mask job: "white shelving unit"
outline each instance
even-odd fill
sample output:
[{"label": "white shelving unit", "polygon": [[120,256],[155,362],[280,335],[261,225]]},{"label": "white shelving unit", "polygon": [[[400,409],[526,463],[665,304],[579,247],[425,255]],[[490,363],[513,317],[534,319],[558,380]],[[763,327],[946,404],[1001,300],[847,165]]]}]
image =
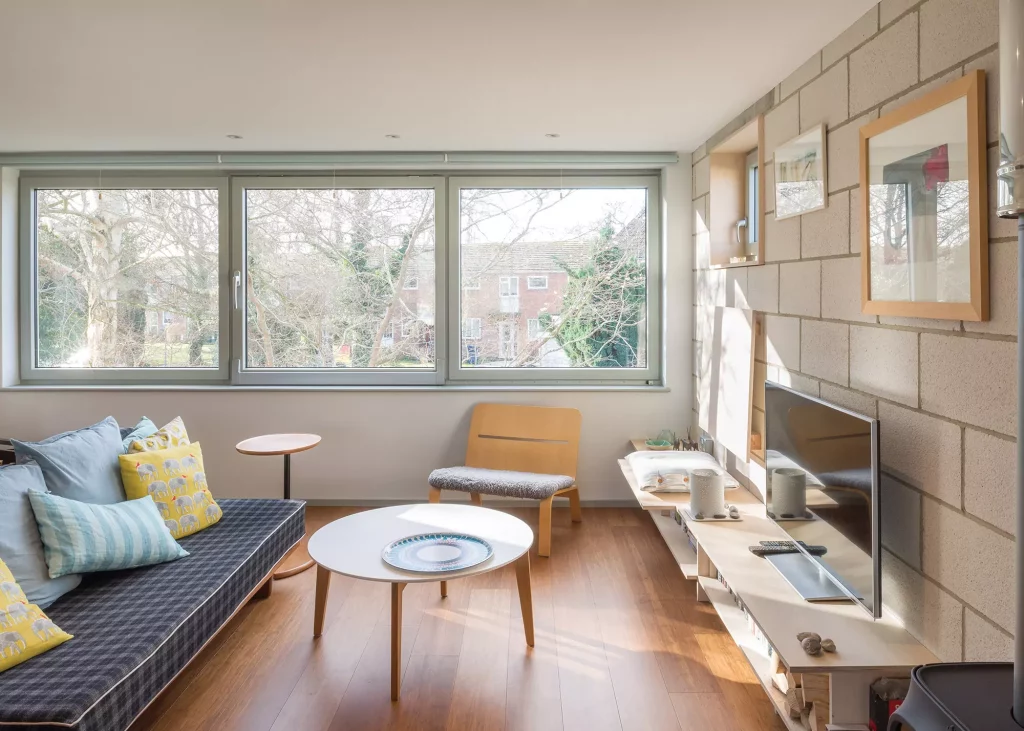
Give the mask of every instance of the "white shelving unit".
[{"label": "white shelving unit", "polygon": [[698,578],[697,569],[697,557],[687,538],[686,534],[681,525],[677,524],[672,513],[666,515],[662,512],[651,512],[650,514],[656,527],[659,531],[683,574],[688,579],[694,579]]},{"label": "white shelving unit", "polygon": [[763,653],[750,630],[746,619],[741,608],[737,606],[730,591],[716,579],[698,576],[697,580],[731,636],[743,653],[783,722],[790,731],[806,731],[800,720],[791,718],[788,712],[783,694],[771,683],[771,659]]},{"label": "white shelving unit", "polygon": [[[850,603],[814,604],[805,602],[777,571],[747,549],[762,540],[786,540],[787,534],[766,516],[763,502],[743,488],[729,491],[727,500],[738,507],[744,519],[735,522],[683,521],[698,546],[695,556],[683,529],[673,518],[675,509],[689,505],[688,493],[652,493],[639,490],[627,460],[619,460],[620,467],[640,507],[648,511],[685,577],[696,579],[697,600],[711,602],[733,640],[740,647],[777,711],[791,731],[799,731],[806,726],[787,715],[783,695],[771,684],[771,661],[756,641],[745,616],[732,595],[738,596],[747,612],[770,643],[784,667],[794,674],[826,674],[830,676],[830,724],[867,724],[870,686],[875,679],[883,676],[904,677],[917,665],[938,662],[937,658],[906,631],[898,619],[887,612],[877,621],[861,608]],[[808,657],[795,637],[802,631],[813,631],[836,641],[839,652]],[[728,589],[716,578],[719,574],[728,582]]]}]

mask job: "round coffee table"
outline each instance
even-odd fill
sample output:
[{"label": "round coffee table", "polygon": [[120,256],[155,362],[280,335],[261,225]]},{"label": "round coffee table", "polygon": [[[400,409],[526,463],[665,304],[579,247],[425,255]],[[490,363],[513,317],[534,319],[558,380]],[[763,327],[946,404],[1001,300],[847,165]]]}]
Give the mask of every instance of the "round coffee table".
[{"label": "round coffee table", "polygon": [[[250,438],[237,443],[236,450],[241,454],[257,456],[284,456],[284,482],[283,495],[284,499],[291,499],[291,454],[310,450],[321,442],[320,435],[310,434],[287,433],[289,434],[270,434]],[[307,570],[315,564],[310,560],[290,568],[284,569],[274,574],[274,580],[287,578]]]},{"label": "round coffee table", "polygon": [[[401,679],[402,592],[408,583],[441,582],[441,598],[446,597],[448,581],[492,571],[514,562],[527,645],[534,646],[534,635],[529,556],[534,537],[532,529],[522,520],[495,510],[473,506],[449,504],[414,504],[389,507],[360,512],[335,521],[321,528],[309,539],[308,550],[317,567],[313,637],[319,637],[322,633],[331,573],[337,573],[354,578],[391,583],[391,698],[398,701]],[[382,550],[394,541],[420,533],[457,532],[481,538],[491,545],[494,554],[484,562],[463,570],[440,573],[423,573],[400,570],[386,563],[382,557]]]}]

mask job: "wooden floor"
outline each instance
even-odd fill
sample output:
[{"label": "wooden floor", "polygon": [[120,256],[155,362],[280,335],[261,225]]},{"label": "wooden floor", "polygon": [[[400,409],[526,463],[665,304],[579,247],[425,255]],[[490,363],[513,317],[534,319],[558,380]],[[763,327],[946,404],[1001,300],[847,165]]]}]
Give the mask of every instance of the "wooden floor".
[{"label": "wooden floor", "polygon": [[[389,698],[389,585],[333,577],[323,637],[312,640],[315,570],[275,583],[272,597],[252,601],[130,730],[303,731],[401,729],[466,731],[512,729],[591,731],[614,729],[703,731],[784,729],[748,666],[709,605],[696,604],[694,585],[682,576],[649,517],[639,509],[585,509],[582,524],[570,524],[568,509],[555,509],[552,558],[531,557],[537,647],[526,648],[512,567],[450,583],[448,599],[440,599],[438,584],[410,584],[405,591],[402,700],[393,704]],[[307,508],[308,533],[355,509]],[[536,508],[510,511],[536,527]]]}]

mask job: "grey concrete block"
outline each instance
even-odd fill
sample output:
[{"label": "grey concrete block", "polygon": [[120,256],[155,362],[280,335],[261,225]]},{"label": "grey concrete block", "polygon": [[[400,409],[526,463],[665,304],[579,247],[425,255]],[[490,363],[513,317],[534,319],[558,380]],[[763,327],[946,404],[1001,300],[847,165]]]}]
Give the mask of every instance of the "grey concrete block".
[{"label": "grey concrete block", "polygon": [[877,5],[869,10],[857,21],[827,45],[822,52],[822,68],[826,69],[854,49],[869,39],[878,31],[879,9]]},{"label": "grey concrete block", "polygon": [[968,427],[965,431],[964,458],[964,506],[967,511],[1009,533],[1016,535],[1015,514],[1010,508],[1016,504],[1016,444],[1014,440],[1000,438]]},{"label": "grey concrete block", "polygon": [[998,42],[998,0],[929,0],[920,7],[920,71],[922,78],[927,78],[965,60]]},{"label": "grey concrete block", "polygon": [[878,317],[861,313],[861,261],[859,257],[846,257],[837,259],[826,259],[822,261],[821,308],[821,318],[874,323]]},{"label": "grey concrete block", "polygon": [[923,333],[921,337],[921,407],[927,411],[943,415],[949,418],[1012,436],[1016,435],[1017,422],[1016,411],[1017,388],[1016,377],[1016,345],[1011,342]]},{"label": "grey concrete block", "polygon": [[805,259],[846,254],[849,248],[850,230],[850,216],[849,193],[845,191],[828,197],[827,206],[822,210],[801,215],[801,257]]},{"label": "grey concrete block", "polygon": [[780,282],[779,309],[780,313],[816,317],[820,317],[821,285],[821,269],[819,261],[797,262],[780,264]]},{"label": "grey concrete block", "polygon": [[851,326],[850,384],[852,388],[873,394],[912,407],[918,406],[918,334],[911,331],[886,329],[881,327]]},{"label": "grey concrete block", "polygon": [[969,599],[973,607],[987,616],[1004,629],[1011,631],[1014,626],[1014,582],[1008,578],[1014,575],[1014,545],[1011,540],[955,510],[927,499],[923,504],[923,559],[924,573],[957,596]]},{"label": "grey concrete block", "polygon": [[805,374],[829,381],[844,386],[848,386],[849,342],[849,326],[845,324],[811,320],[803,320],[801,324],[801,371]]},{"label": "grey concrete block", "polygon": [[850,114],[857,114],[915,85],[918,81],[918,13],[911,13],[880,33],[849,56]]}]

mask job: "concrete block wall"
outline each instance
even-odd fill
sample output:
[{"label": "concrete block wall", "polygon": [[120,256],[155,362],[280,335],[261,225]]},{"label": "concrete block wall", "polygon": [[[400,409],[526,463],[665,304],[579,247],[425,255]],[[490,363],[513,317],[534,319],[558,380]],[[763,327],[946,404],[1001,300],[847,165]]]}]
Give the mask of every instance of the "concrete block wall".
[{"label": "concrete block wall", "polygon": [[[903,619],[909,630],[943,660],[1010,660],[1012,642],[1015,443],[1016,223],[999,220],[990,210],[991,321],[974,323],[867,316],[860,312],[859,127],[977,67],[987,71],[989,184],[993,188],[998,130],[997,0],[884,0],[779,83],[767,96],[769,104],[756,104],[707,141],[694,153],[695,277],[695,319],[715,304],[746,307],[764,312],[766,341],[758,369],[772,379],[878,418],[882,423],[884,603]],[[766,266],[707,271],[707,149],[762,111],[765,115],[766,160],[769,168],[776,146],[824,121],[827,126],[829,202],[826,210],[776,222],[771,170],[767,170]],[[695,332],[695,415],[708,373],[711,343],[700,342],[708,327]],[[738,476],[764,474],[748,465],[737,465]]]}]

